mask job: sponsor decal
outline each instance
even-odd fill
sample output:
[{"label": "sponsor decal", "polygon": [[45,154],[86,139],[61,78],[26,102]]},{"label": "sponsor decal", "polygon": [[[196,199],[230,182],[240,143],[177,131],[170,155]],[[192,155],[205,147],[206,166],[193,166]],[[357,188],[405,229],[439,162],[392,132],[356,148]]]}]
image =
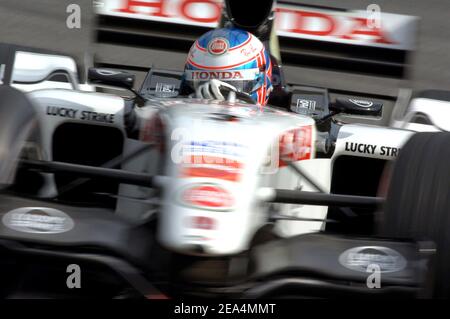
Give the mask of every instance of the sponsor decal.
[{"label": "sponsor decal", "polygon": [[65,118],[82,120],[83,121],[89,121],[105,123],[114,123],[115,118],[115,114],[101,113],[89,111],[83,111],[71,108],[60,107],[54,106],[47,106],[46,111],[46,115]]},{"label": "sponsor decal", "polygon": [[74,221],[65,213],[56,209],[44,207],[23,207],[12,210],[3,216],[2,221],[4,225],[11,229],[22,232],[40,234],[54,234],[66,232],[70,230],[74,227]]},{"label": "sponsor decal", "polygon": [[349,99],[350,102],[356,105],[364,108],[368,108],[372,106],[373,106],[374,103],[370,101],[362,100]]},{"label": "sponsor decal", "polygon": [[214,38],[213,40],[208,43],[208,52],[213,55],[221,55],[226,53],[227,51],[228,53],[229,44],[226,38]]},{"label": "sponsor decal", "polygon": [[234,203],[234,199],[232,195],[225,189],[217,185],[213,184],[208,184],[193,184],[183,188],[180,195],[180,199],[183,204],[192,207],[204,209],[209,210],[216,210],[223,211],[232,210]]},{"label": "sponsor decal", "polygon": [[108,76],[112,76],[116,75],[121,74],[121,72],[107,69],[97,69],[96,72],[101,75]]},{"label": "sponsor decal", "polygon": [[240,80],[244,79],[244,78],[241,72],[237,71],[221,71],[223,72],[217,71],[193,71],[192,74],[192,80],[209,80],[213,79],[226,80]]},{"label": "sponsor decal", "polygon": [[394,272],[401,271],[406,267],[407,263],[406,259],[399,253],[391,248],[380,246],[361,246],[349,249],[343,252],[339,257],[339,263],[346,268],[360,272],[367,272],[368,267],[371,265],[378,265],[380,273]]},{"label": "sponsor decal", "polygon": [[115,0],[107,2],[103,10],[99,10],[99,13],[121,14],[143,16],[142,18],[169,22],[205,25],[210,26],[215,26],[220,18],[222,6],[221,1],[215,0],[157,0],[152,2],[141,0]]},{"label": "sponsor decal", "polygon": [[[375,26],[372,11],[362,10],[340,11],[329,9],[321,9],[278,3],[275,8],[277,33],[281,36],[293,38],[303,38],[324,41],[407,50],[414,49],[418,23],[418,17],[380,12],[377,16]],[[108,0],[103,7],[96,7],[97,14],[109,15],[171,23],[185,24],[213,28],[217,27],[220,20],[223,1],[219,0],[154,0],[150,1],[140,0]],[[224,45],[219,43],[214,50],[220,52]]]},{"label": "sponsor decal", "polygon": [[280,137],[279,142],[279,152],[280,156],[279,165],[281,167],[288,165],[281,159],[286,158],[292,161],[297,161],[310,159],[312,155],[312,126],[302,126],[302,127],[287,131]]},{"label": "sponsor decal", "polygon": [[236,70],[231,70],[227,71],[219,70],[215,71],[193,70],[187,70],[185,73],[186,79],[191,81],[194,80],[200,80],[205,81],[213,79],[224,80],[228,81],[237,80],[254,80],[259,73],[259,69],[255,68],[256,69]]},{"label": "sponsor decal", "polygon": [[[188,218],[187,227],[195,229],[206,230],[215,230],[216,228],[216,220],[212,218],[203,216],[194,216]],[[207,238],[202,237],[200,238],[195,238],[195,240],[210,240]]]},{"label": "sponsor decal", "polygon": [[363,154],[376,155],[390,157],[397,157],[400,151],[400,148],[385,146],[380,146],[368,144],[351,142],[346,142],[345,145],[345,151],[354,153]]},{"label": "sponsor decal", "polygon": [[233,142],[220,141],[210,140],[205,140],[203,141],[193,141],[187,142],[183,144],[183,154],[189,154],[208,153],[216,155],[218,154],[222,155],[237,156],[241,156],[244,150],[245,150],[245,146],[241,144]]},{"label": "sponsor decal", "polygon": [[79,110],[74,109],[70,108],[59,107],[51,106],[47,106],[46,113],[48,115],[53,116],[57,116],[66,118],[75,119]]},{"label": "sponsor decal", "polygon": [[[398,45],[397,41],[392,39],[391,34],[387,28],[374,28],[370,27],[370,21],[364,12],[353,11],[353,14],[336,12],[326,10],[315,11],[304,8],[297,9],[292,7],[280,7],[276,8],[277,16],[282,18],[277,25],[280,35],[286,35],[291,37],[306,38],[328,41],[360,44],[389,47]],[[385,20],[390,20],[385,16]]]},{"label": "sponsor decal", "polygon": [[88,111],[82,111],[81,113],[80,120],[92,121],[106,123],[114,123],[114,120],[115,114],[100,113]]},{"label": "sponsor decal", "polygon": [[242,172],[243,164],[232,159],[227,158],[203,155],[193,155],[189,156],[186,156],[184,160],[184,164],[181,170],[181,178],[211,178],[224,180],[234,182],[236,182],[240,180]]},{"label": "sponsor decal", "polygon": [[182,152],[180,177],[185,178],[212,178],[235,182],[240,181],[244,164],[236,158],[240,158],[245,150],[243,145],[233,142],[207,140],[205,141],[191,141],[183,144]]}]

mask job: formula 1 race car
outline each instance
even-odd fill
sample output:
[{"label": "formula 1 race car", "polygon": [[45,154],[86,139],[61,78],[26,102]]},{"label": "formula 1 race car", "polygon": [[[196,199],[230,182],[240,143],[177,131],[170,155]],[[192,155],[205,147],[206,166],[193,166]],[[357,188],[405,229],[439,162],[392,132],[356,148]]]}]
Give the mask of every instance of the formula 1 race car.
[{"label": "formula 1 race car", "polygon": [[[275,298],[355,296],[386,297],[449,297],[450,289],[447,271],[450,260],[446,245],[450,239],[447,231],[450,191],[449,186],[450,135],[446,133],[417,133],[413,131],[359,124],[343,124],[335,117],[342,113],[378,117],[383,106],[375,101],[352,99],[338,99],[329,103],[326,95],[319,113],[288,112],[279,107],[258,107],[244,93],[224,92],[227,101],[208,101],[178,96],[179,72],[151,69],[138,93],[133,90],[133,74],[92,67],[89,72],[90,82],[130,90],[137,96],[130,99],[110,94],[77,90],[60,88],[47,88],[24,93],[7,85],[0,86],[0,212],[0,295],[5,298],[77,297],[152,298],[188,296],[250,298]],[[76,68],[67,68],[67,62],[42,53],[29,53],[41,60],[42,72],[4,74],[4,82],[13,86],[44,82],[60,73],[74,74]],[[290,95],[288,105],[308,109],[298,91]],[[67,271],[77,268],[81,273],[81,285],[70,285]]]},{"label": "formula 1 race car", "polygon": [[[448,202],[448,172],[445,159],[449,157],[449,135],[445,133],[413,133],[409,131],[353,124],[340,127],[337,135],[321,135],[317,128],[321,123],[308,117],[270,107],[262,109],[250,103],[245,95],[229,93],[228,100],[221,102],[172,97],[149,97],[137,102],[106,94],[60,89],[46,89],[24,94],[8,86],[1,86],[2,149],[1,174],[3,189],[0,202],[2,218],[0,227],[2,290],[3,297],[93,297],[180,296],[275,297],[356,295],[417,297],[446,296],[448,289],[445,267],[448,257],[445,251]],[[386,198],[329,193],[331,186],[348,183],[353,174],[375,173],[377,161],[392,160],[400,147],[401,152],[394,165]],[[359,215],[369,214],[382,206],[385,218],[375,222],[380,228],[362,235],[350,232],[329,231],[327,225],[355,223]],[[130,88],[130,76],[93,69],[90,73],[91,80]],[[79,290],[66,288],[65,268],[74,264],[82,270],[83,285]],[[362,101],[337,101],[329,105],[332,112],[368,112]],[[372,290],[367,283],[368,268],[374,265],[380,268],[381,288]],[[336,207],[340,218],[331,219],[325,206]],[[358,187],[378,189],[378,185],[360,183]],[[343,160],[353,164],[342,169]]]}]

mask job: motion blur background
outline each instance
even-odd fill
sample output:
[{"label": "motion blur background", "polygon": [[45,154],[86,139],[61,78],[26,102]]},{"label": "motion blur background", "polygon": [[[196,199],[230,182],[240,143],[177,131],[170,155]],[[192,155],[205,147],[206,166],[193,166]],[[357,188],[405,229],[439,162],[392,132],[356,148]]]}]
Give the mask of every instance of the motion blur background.
[{"label": "motion blur background", "polygon": [[[96,16],[93,10],[93,0],[0,0],[0,42],[11,43],[54,50],[75,56],[80,63],[91,64],[93,55],[98,60],[104,60],[114,64],[125,64],[146,67],[153,65],[163,68],[182,69],[187,54],[170,50],[149,50],[141,47],[125,46],[103,43],[95,43]],[[379,90],[383,94],[398,87],[411,87],[415,89],[425,89],[429,88],[450,89],[450,2],[446,0],[324,0],[294,0],[291,2],[312,5],[318,5],[355,10],[365,10],[370,3],[377,3],[383,12],[396,13],[420,17],[420,27],[418,35],[418,47],[409,60],[411,65],[408,69],[406,79],[398,83],[391,79],[388,86],[385,78],[374,76],[368,77],[361,74],[353,74],[309,68],[285,65],[287,81],[308,85],[326,87],[351,86],[362,91],[369,85],[375,91]],[[67,29],[66,24],[67,15],[66,8],[73,3],[80,5],[82,12],[82,29]]]}]

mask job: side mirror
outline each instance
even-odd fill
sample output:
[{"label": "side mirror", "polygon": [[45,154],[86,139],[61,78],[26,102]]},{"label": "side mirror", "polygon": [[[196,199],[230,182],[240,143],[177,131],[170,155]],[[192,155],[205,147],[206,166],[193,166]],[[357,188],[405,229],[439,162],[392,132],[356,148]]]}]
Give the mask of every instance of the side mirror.
[{"label": "side mirror", "polygon": [[96,68],[89,68],[88,75],[88,79],[90,83],[94,84],[98,84],[116,87],[132,90],[134,85],[135,77],[134,75],[126,72],[117,71],[108,69]]},{"label": "side mirror", "polygon": [[17,51],[14,60],[11,83],[28,84],[33,84],[46,81],[52,74],[61,73],[61,72],[67,74],[74,88],[78,89],[78,79],[76,61],[72,57],[50,54],[45,54],[23,51]]},{"label": "side mirror", "polygon": [[359,115],[374,116],[381,116],[383,104],[379,102],[375,102],[373,101],[356,99],[348,98],[337,98],[335,103],[330,104],[329,108],[332,112],[337,113],[342,113]]}]

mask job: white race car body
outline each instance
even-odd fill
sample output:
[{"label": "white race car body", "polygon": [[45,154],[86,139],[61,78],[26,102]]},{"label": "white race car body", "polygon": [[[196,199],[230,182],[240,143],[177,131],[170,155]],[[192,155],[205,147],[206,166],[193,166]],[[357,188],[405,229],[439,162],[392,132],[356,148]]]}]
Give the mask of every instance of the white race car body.
[{"label": "white race car body", "polygon": [[446,91],[423,91],[411,99],[407,105],[405,112],[400,107],[398,112],[403,113],[393,117],[391,124],[392,127],[410,130],[418,132],[431,132],[450,131],[450,104],[449,93]]},{"label": "white race car body", "polygon": [[[316,143],[318,139],[314,120],[308,117],[268,107],[262,108],[254,105],[180,98],[158,99],[149,100],[144,107],[133,109],[139,127],[139,138],[127,138],[124,121],[125,99],[107,94],[58,89],[48,89],[28,93],[36,105],[41,123],[43,153],[46,160],[59,160],[52,157],[53,141],[57,128],[64,124],[71,123],[95,125],[99,127],[113,127],[121,131],[125,139],[124,154],[145,143],[156,143],[164,148],[157,147],[122,166],[124,170],[161,176],[162,197],[147,188],[122,184],[119,189],[116,211],[118,215],[133,221],[140,221],[158,206],[159,221],[158,238],[162,244],[172,250],[185,253],[216,255],[233,255],[248,249],[252,238],[261,227],[268,222],[270,214],[274,212],[285,217],[310,218],[315,221],[293,221],[280,220],[276,222],[275,231],[283,237],[323,230],[328,208],[320,206],[267,204],[261,195],[266,188],[316,190],[280,160],[280,151],[285,153],[301,168],[314,178],[323,190],[330,191],[334,160],[344,155],[355,157],[391,160],[413,132],[365,125],[344,125],[339,132],[333,155],[328,158],[316,158]],[[48,196],[57,195],[57,186],[46,188]],[[49,185],[52,177],[49,173]]]},{"label": "white race car body", "polygon": [[[271,220],[273,213],[282,217],[275,222],[274,233],[284,237],[324,230],[329,207],[292,204],[270,204],[266,202],[267,190],[274,189],[317,191],[317,186],[324,192],[343,193],[336,185],[336,179],[346,179],[348,184],[355,184],[348,194],[359,193],[360,186],[353,179],[371,168],[366,159],[378,160],[381,164],[396,157],[399,150],[411,135],[413,131],[355,124],[339,126],[338,132],[332,141],[332,151],[323,151],[324,140],[331,137],[318,132],[314,120],[310,117],[269,107],[262,108],[256,105],[181,98],[149,98],[143,107],[134,106],[132,101],[110,94],[80,91],[74,62],[64,57],[18,52],[12,75],[12,85],[26,92],[36,109],[40,130],[38,153],[40,159],[103,166],[115,156],[129,153],[145,144],[153,143],[157,146],[122,165],[123,170],[160,176],[161,193],[145,187],[122,184],[117,188],[115,207],[116,214],[137,224],[156,211],[158,215],[158,240],[171,250],[189,254],[228,255],[237,254],[249,248],[255,233]],[[61,189],[56,174],[43,173],[46,182],[39,192],[39,196],[48,198],[60,195]],[[285,163],[287,159],[314,179],[316,186],[312,185]],[[70,79],[67,83],[49,81],[49,77],[62,68]],[[342,158],[360,159],[358,167],[336,168]],[[377,187],[379,175],[365,182]],[[37,69],[28,63],[29,59],[39,59]],[[62,88],[70,83],[72,88]],[[130,135],[130,129],[138,132]],[[116,153],[107,150],[116,148]],[[366,195],[377,195],[373,192]]]},{"label": "white race car body", "polygon": [[[185,251],[194,246],[201,245],[207,254],[234,254],[246,249],[254,233],[267,222],[268,208],[256,195],[261,187],[275,187],[291,189],[301,186],[299,178],[293,174],[282,174],[287,168],[280,168],[279,151],[280,147],[298,147],[296,156],[305,160],[313,159],[315,151],[315,134],[314,121],[306,117],[273,109],[246,105],[183,99],[149,102],[151,103],[137,113],[144,118],[140,136],[145,140],[152,137],[155,120],[154,116],[159,118],[165,131],[166,151],[163,155],[165,165],[163,175],[168,177],[162,200],[161,222],[158,235],[161,241],[167,246],[180,251]],[[315,223],[309,231],[320,231],[321,223]],[[327,210],[323,210],[318,218],[324,218]],[[308,211],[296,213],[308,215]]]},{"label": "white race car body", "polygon": [[369,125],[355,124],[349,124],[344,126],[340,129],[336,144],[336,148],[332,158],[346,155],[386,160],[393,160],[398,154],[402,146],[414,132],[411,131],[387,128]]}]

